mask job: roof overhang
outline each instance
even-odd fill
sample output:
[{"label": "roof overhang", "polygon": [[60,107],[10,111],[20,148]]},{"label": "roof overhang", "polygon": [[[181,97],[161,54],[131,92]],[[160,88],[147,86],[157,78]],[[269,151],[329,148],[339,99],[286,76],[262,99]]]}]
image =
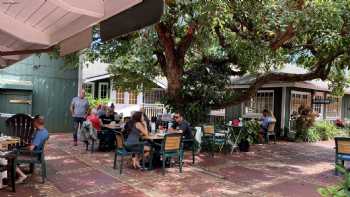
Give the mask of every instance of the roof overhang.
[{"label": "roof overhang", "polygon": [[[4,67],[11,64],[26,57],[35,50],[42,49],[46,49],[52,46],[62,44],[62,48],[65,50],[62,54],[70,53],[86,47],[90,45],[91,37],[91,27],[102,22],[103,22],[102,28],[103,32],[109,32],[109,39],[141,28],[157,22],[162,14],[164,4],[163,0],[4,0],[0,2],[0,66]],[[127,23],[114,19],[120,14],[123,16],[128,16]],[[139,15],[138,13],[143,11],[148,14],[149,20],[140,19],[141,16],[146,18],[146,15]],[[119,30],[117,32],[105,31],[106,28]],[[151,10],[150,5],[157,5],[157,9]],[[22,53],[2,53],[5,52],[20,52]]]},{"label": "roof overhang", "polygon": [[[270,88],[287,87],[291,87],[298,88],[309,89],[317,91],[329,92],[332,91],[328,89],[328,87],[323,86],[319,86],[316,84],[318,83],[305,81],[306,82],[300,82],[284,83],[278,82],[266,84],[265,84],[260,88]],[[232,85],[231,88],[236,89],[248,89],[250,86],[250,84],[239,84],[237,85]],[[346,88],[348,89],[345,89],[345,94],[350,94],[350,89]]]},{"label": "roof overhang", "polygon": [[0,79],[0,89],[4,89],[19,90],[25,90],[29,91],[33,90],[33,85],[31,81],[16,80],[12,79]]},{"label": "roof overhang", "polygon": [[84,83],[87,83],[96,81],[104,79],[107,79],[111,77],[111,75],[109,74],[106,74],[102,75],[91,77],[84,79]]}]

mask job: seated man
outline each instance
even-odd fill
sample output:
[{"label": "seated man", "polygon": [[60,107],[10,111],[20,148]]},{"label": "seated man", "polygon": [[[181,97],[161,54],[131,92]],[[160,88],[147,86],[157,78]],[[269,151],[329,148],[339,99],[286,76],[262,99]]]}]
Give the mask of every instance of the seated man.
[{"label": "seated man", "polygon": [[169,128],[169,131],[173,131],[180,130],[183,132],[183,139],[185,139],[184,145],[186,148],[192,145],[192,141],[185,141],[188,140],[193,140],[193,136],[191,128],[189,123],[185,120],[180,112],[176,112],[178,113],[175,113],[174,118],[175,122],[172,124],[172,128]]},{"label": "seated man", "polygon": [[109,108],[108,108],[105,114],[101,116],[100,117],[101,121],[102,120],[103,125],[105,125],[109,124],[113,121],[115,121],[115,118],[113,109]]},{"label": "seated man", "polygon": [[268,130],[269,124],[276,120],[275,119],[270,111],[266,109],[264,109],[262,115],[260,127],[261,127],[259,133],[259,140],[260,142],[264,142],[268,134]]},{"label": "seated man", "polygon": [[[37,114],[34,118],[34,122],[33,123],[34,127],[36,130],[33,136],[32,143],[28,146],[26,148],[31,151],[40,151],[43,149],[45,141],[49,138],[48,130],[45,128],[44,123],[44,119],[42,116],[38,115]],[[19,177],[16,183],[22,183],[27,177],[21,170],[18,166],[16,170],[16,171],[19,175]]]}]

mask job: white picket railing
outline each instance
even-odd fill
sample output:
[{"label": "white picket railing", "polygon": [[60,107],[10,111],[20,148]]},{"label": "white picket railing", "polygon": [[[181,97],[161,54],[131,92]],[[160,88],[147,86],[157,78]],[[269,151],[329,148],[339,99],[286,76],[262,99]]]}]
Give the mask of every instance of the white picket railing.
[{"label": "white picket railing", "polygon": [[145,111],[145,113],[149,118],[154,117],[156,117],[158,113],[159,114],[163,114],[166,113],[166,110],[163,104],[143,104],[143,107]]}]

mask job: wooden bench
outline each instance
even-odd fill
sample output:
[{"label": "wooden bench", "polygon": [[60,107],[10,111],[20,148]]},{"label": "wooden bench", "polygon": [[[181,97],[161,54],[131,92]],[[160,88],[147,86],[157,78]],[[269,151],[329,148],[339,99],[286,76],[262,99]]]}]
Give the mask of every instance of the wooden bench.
[{"label": "wooden bench", "polygon": [[[335,148],[336,152],[335,153],[335,164],[339,164],[340,161],[344,167],[345,161],[350,161],[350,138],[348,137],[335,137],[335,143],[336,147]],[[337,169],[335,169],[335,173],[338,174]]]}]

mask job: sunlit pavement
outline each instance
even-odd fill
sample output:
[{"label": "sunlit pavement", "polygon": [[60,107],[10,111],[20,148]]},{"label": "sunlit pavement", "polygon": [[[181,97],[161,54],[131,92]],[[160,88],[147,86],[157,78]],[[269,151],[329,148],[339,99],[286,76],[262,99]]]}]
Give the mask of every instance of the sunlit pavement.
[{"label": "sunlit pavement", "polygon": [[46,151],[46,157],[48,164],[48,179],[44,185],[40,183],[39,168],[28,182],[17,186],[17,193],[13,193],[8,190],[0,190],[0,196],[119,196],[153,196],[157,197],[168,196],[250,196],[258,197],[265,196],[313,197],[318,196],[317,189],[321,186],[336,184],[340,179],[333,175],[334,163],[334,145],[332,141],[312,144],[279,142],[275,144],[253,146],[250,153],[236,153],[232,155],[216,154],[213,159],[202,153],[196,157],[196,163],[192,165],[190,156],[186,156],[183,173],[179,173],[177,167],[167,168],[165,176],[162,175],[160,170],[148,171],[140,171],[129,168],[126,163],[122,176],[112,168],[113,158],[113,153],[96,152],[94,153],[86,152],[83,145],[73,147],[70,134],[51,135]]}]

